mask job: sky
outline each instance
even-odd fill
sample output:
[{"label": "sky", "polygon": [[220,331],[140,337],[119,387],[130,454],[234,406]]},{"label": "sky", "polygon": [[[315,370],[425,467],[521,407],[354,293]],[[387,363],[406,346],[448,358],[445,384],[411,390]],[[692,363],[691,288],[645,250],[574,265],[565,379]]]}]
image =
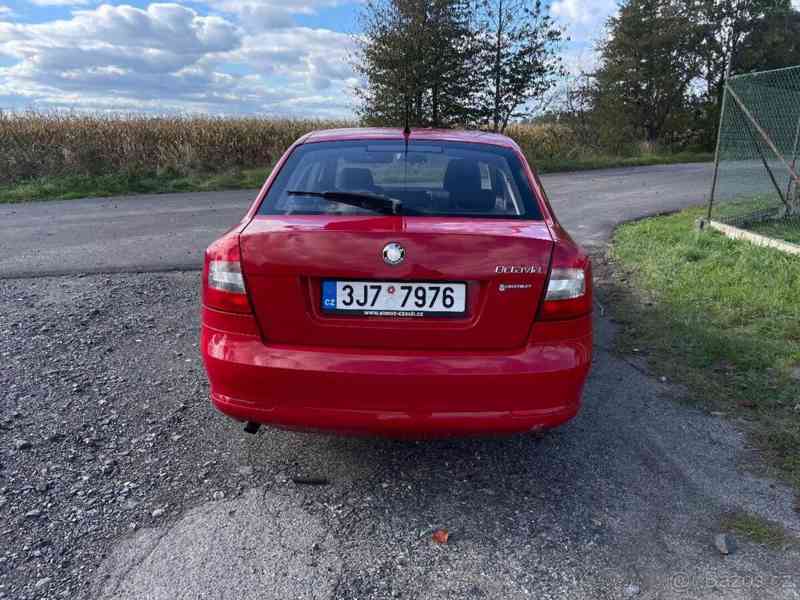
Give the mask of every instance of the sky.
[{"label": "sky", "polygon": [[[351,91],[359,83],[349,61],[353,35],[358,33],[358,15],[362,5],[356,0],[187,0],[168,2],[89,0],[0,0],[0,109],[65,109],[120,112],[168,113],[173,112],[327,118],[351,117],[355,106]],[[572,39],[564,48],[566,64],[573,70],[591,67],[594,61],[593,47],[603,31],[603,23],[616,9],[616,0],[551,0],[550,12]]]}]

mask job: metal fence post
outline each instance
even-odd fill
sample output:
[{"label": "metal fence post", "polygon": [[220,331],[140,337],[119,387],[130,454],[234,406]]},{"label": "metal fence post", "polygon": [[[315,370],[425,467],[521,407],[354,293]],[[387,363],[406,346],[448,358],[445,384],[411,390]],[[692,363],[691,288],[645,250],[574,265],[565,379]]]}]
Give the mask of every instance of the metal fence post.
[{"label": "metal fence post", "polygon": [[707,214],[707,221],[711,220],[713,205],[715,197],[717,183],[719,170],[721,142],[725,114],[728,95],[728,81],[731,69],[731,57],[729,57],[724,76],[723,87],[723,97],[720,112],[718,127],[718,132],[715,149],[714,167]]},{"label": "metal fence post", "polygon": [[[789,180],[788,180],[786,196],[792,204],[797,204],[798,191],[800,187],[789,174]],[[791,165],[792,169],[796,169],[797,164],[798,146],[800,142],[800,116],[798,116],[798,120],[796,128],[793,146]],[[792,196],[792,184],[795,183],[794,188],[795,192]],[[800,206],[795,206],[794,209],[800,209]]]}]

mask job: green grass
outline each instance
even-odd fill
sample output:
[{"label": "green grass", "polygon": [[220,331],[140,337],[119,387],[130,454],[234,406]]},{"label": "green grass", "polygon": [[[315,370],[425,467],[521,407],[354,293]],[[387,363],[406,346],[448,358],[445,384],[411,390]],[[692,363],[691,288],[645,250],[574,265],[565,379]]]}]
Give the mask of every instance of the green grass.
[{"label": "green grass", "polygon": [[531,164],[535,166],[539,172],[544,173],[589,170],[620,167],[643,166],[699,162],[709,162],[713,160],[713,155],[709,153],[682,152],[670,154],[648,154],[632,157],[598,156],[575,159],[546,159],[530,160]]},{"label": "green grass", "polygon": [[737,511],[724,514],[721,520],[721,527],[725,532],[735,533],[756,543],[764,545],[776,550],[781,550],[796,544],[797,540],[787,533],[785,529],[779,524],[746,512]]},{"label": "green grass", "polygon": [[781,202],[773,195],[765,194],[749,198],[739,198],[715,203],[712,213],[712,219],[722,220],[726,222],[731,222],[737,219],[744,219],[746,223],[754,214],[762,213],[773,214],[780,210]]},{"label": "green grass", "polygon": [[770,237],[787,241],[796,244],[800,244],[800,218],[792,218],[778,221],[770,221],[758,223],[752,225],[748,228],[757,233]]},{"label": "green grass", "polygon": [[94,176],[72,176],[43,178],[9,186],[0,186],[0,203],[20,202],[38,200],[71,199],[89,197],[101,197],[132,194],[146,194],[257,188],[261,186],[270,172],[270,168],[261,168],[206,175],[200,174],[184,175],[168,173],[136,176],[117,174]]},{"label": "green grass", "polygon": [[754,246],[746,242],[731,240],[715,232],[696,233],[692,224],[704,211],[700,208],[623,225],[615,234],[611,257],[627,277],[625,283],[611,288],[609,304],[625,326],[618,342],[623,352],[639,347],[649,359],[653,370],[687,385],[690,400],[708,409],[741,419],[780,476],[800,487],[800,383],[796,380],[800,357],[800,260],[776,250]]},{"label": "green grass", "polygon": [[[272,168],[254,168],[219,174],[199,174],[185,175],[170,173],[143,175],[112,174],[95,176],[71,176],[43,178],[0,187],[0,203],[21,202],[37,200],[71,199],[89,197],[102,197],[122,195],[257,188],[261,186]],[[686,162],[699,162],[711,160],[710,154],[681,153],[664,155],[646,155],[632,158],[598,157],[576,160],[531,160],[540,172],[570,171],[628,166],[637,166]]]},{"label": "green grass", "polygon": [[775,194],[757,196],[753,198],[745,198],[717,203],[712,214],[712,218],[773,238],[795,243],[800,243],[800,217],[780,218],[783,206]]}]

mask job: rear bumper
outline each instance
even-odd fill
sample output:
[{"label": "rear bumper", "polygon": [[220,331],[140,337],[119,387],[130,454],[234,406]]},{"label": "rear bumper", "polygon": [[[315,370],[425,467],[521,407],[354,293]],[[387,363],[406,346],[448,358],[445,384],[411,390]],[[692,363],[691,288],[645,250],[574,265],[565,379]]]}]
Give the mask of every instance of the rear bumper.
[{"label": "rear bumper", "polygon": [[582,390],[591,362],[591,317],[566,322],[534,325],[533,339],[548,339],[511,352],[396,352],[318,347],[273,346],[264,343],[256,334],[220,330],[204,315],[200,348],[211,385],[211,400],[218,410],[238,420],[251,421],[293,429],[332,431],[353,434],[422,437],[513,433],[553,427],[564,423],[578,412]]}]

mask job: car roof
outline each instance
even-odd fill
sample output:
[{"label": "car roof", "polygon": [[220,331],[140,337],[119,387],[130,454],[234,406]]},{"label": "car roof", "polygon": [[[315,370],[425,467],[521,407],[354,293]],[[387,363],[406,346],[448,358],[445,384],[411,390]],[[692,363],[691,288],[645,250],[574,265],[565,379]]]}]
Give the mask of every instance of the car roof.
[{"label": "car roof", "polygon": [[[444,141],[488,144],[518,149],[518,145],[510,138],[500,134],[471,130],[458,130],[423,128],[412,128],[409,139],[415,141]],[[367,140],[404,140],[404,131],[400,128],[374,128],[344,128],[313,131],[308,134],[302,139],[302,143]]]}]

